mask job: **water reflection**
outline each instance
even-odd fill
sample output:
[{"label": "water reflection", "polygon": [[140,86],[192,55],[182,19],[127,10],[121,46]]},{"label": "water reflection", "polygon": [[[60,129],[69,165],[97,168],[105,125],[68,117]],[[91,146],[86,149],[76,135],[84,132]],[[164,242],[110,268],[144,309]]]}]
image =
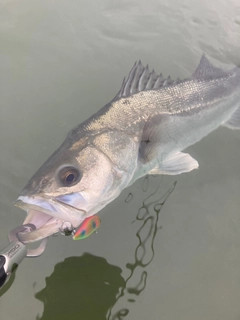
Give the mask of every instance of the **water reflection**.
[{"label": "water reflection", "polygon": [[[71,317],[75,320],[78,315],[79,319],[92,320],[122,320],[129,314],[130,304],[136,301],[136,297],[144,290],[147,282],[147,272],[146,267],[150,264],[154,257],[154,244],[157,233],[161,226],[159,223],[159,215],[167,199],[174,190],[176,183],[164,194],[160,196],[158,191],[161,181],[160,181],[155,191],[146,197],[138,211],[134,223],[138,223],[139,225],[136,235],[138,239],[138,244],[134,253],[133,262],[126,263],[126,267],[130,272],[128,278],[124,279],[121,274],[122,272],[121,268],[110,264],[103,258],[86,253],[79,257],[71,257],[56,265],[54,271],[50,277],[46,278],[46,287],[35,295],[44,305],[44,310],[42,316],[37,317],[37,319],[46,320],[58,319],[59,320]],[[149,176],[143,180],[142,191],[147,192],[149,183]],[[130,202],[134,197],[130,192],[126,202]]]},{"label": "water reflection", "polygon": [[[136,234],[138,240],[138,244],[135,250],[134,258],[134,262],[126,264],[126,268],[130,270],[130,274],[126,280],[125,285],[122,289],[117,299],[117,303],[109,311],[107,319],[110,320],[123,320],[129,313],[128,304],[135,302],[136,297],[145,289],[147,281],[147,273],[146,268],[152,261],[154,257],[154,244],[157,233],[158,230],[162,228],[159,224],[159,215],[164,205],[168,198],[174,190],[176,185],[176,181],[168,191],[159,198],[158,191],[162,181],[161,179],[154,192],[147,196],[137,214],[136,220],[140,225]],[[146,176],[142,185],[142,190],[146,192],[149,184],[149,176]],[[118,310],[118,305],[123,305],[125,307]]]},{"label": "water reflection", "polygon": [[46,320],[59,319],[74,319],[78,316],[79,319],[90,320],[105,320],[109,308],[116,303],[116,297],[119,291],[123,289],[125,285],[125,281],[121,275],[122,270],[118,267],[109,264],[106,259],[86,253],[79,257],[71,257],[56,265],[54,271],[50,277],[46,278],[46,287],[34,296],[44,303],[44,310],[42,316],[38,316],[37,319]]}]

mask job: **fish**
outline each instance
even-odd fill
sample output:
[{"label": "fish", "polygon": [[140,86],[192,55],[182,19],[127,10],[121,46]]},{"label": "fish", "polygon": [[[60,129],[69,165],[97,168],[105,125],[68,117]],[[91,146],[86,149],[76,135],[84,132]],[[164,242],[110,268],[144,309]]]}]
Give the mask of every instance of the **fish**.
[{"label": "fish", "polygon": [[128,187],[138,179],[146,175],[176,175],[189,172],[199,167],[198,161],[189,154],[182,152],[188,147],[196,143],[220,126],[224,126],[233,129],[240,129],[240,67],[235,67],[227,71],[213,66],[204,54],[197,68],[189,78],[182,80],[178,79],[174,80],[156,74],[154,70],[150,71],[148,66],[144,67],[140,61],[135,63],[128,76],[123,81],[121,88],[115,97],[101,109],[79,125],[72,129],[58,149],[52,154],[33,176],[22,190],[15,204],[27,212],[24,224],[32,223],[36,226],[36,230],[20,235],[24,243],[38,241],[60,231],[63,224],[71,225],[73,230],[79,227],[88,218],[95,215],[118,196],[124,188]]},{"label": "fish", "polygon": [[99,217],[100,216],[94,215],[85,219],[77,229],[77,230],[74,231],[74,234],[73,239],[75,240],[79,240],[84,239],[88,237],[98,229],[100,225],[101,221]]}]

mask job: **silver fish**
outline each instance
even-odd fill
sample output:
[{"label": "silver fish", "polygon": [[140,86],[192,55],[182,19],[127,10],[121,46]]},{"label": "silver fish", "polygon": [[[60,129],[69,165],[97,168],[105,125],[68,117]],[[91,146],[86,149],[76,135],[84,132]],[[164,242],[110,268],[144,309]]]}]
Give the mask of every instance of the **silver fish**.
[{"label": "silver fish", "polygon": [[199,65],[189,79],[172,81],[170,77],[166,79],[145,67],[139,62],[135,63],[129,75],[123,82],[121,89],[113,100],[84,122],[69,132],[63,144],[59,147],[33,176],[22,191],[15,204],[28,212],[24,223],[31,223],[37,226],[35,231],[22,235],[22,239],[25,243],[39,240],[61,230],[65,223],[70,224],[74,228],[78,227],[84,219],[97,213],[120,194],[123,189],[130,185],[137,179],[147,174],[160,174],[177,175],[198,168],[198,162],[188,154],[181,151],[200,140],[221,125],[234,129],[240,129],[240,68],[236,67],[229,71],[224,71],[211,65],[207,58],[203,55]]}]

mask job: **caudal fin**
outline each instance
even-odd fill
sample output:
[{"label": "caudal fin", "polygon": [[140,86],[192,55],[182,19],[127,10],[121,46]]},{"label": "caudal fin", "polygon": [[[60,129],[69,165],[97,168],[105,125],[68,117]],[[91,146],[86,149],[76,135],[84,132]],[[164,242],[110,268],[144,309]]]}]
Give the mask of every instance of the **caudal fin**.
[{"label": "caudal fin", "polygon": [[225,126],[231,129],[235,129],[236,131],[236,129],[240,130],[240,106],[231,116],[223,125],[224,126]]}]

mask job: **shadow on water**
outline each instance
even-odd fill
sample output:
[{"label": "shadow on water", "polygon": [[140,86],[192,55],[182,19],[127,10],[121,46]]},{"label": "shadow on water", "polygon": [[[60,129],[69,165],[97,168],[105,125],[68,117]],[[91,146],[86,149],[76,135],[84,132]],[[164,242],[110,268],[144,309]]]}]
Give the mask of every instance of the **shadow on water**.
[{"label": "shadow on water", "polygon": [[36,318],[41,320],[64,319],[105,320],[108,309],[116,303],[116,297],[120,288],[125,287],[125,281],[121,275],[122,270],[119,267],[108,264],[106,259],[86,253],[79,257],[71,257],[56,265],[54,271],[50,277],[46,278],[46,287],[34,296],[44,303],[44,310],[42,316]]},{"label": "shadow on water", "polygon": [[[38,316],[37,319],[46,320],[58,319],[59,320],[68,318],[90,320],[122,320],[129,314],[130,306],[145,288],[147,279],[147,274],[146,267],[150,264],[154,257],[154,244],[157,233],[161,228],[159,225],[159,214],[166,201],[175,188],[176,182],[173,185],[164,195],[159,196],[158,192],[161,180],[155,191],[146,197],[133,222],[139,224],[136,235],[138,239],[138,244],[134,253],[133,262],[126,263],[126,267],[129,271],[129,276],[125,280],[121,275],[122,271],[119,267],[109,264],[104,258],[85,253],[80,257],[71,257],[56,265],[54,271],[50,277],[46,278],[46,287],[35,295],[44,305],[44,310],[42,316]],[[142,190],[146,192],[148,188],[149,179],[147,176],[143,181]],[[126,200],[128,202],[132,201],[133,195],[130,193]]]},{"label": "shadow on water", "polygon": [[10,289],[14,282],[16,277],[16,271],[17,267],[12,273],[8,281],[0,290],[0,297],[2,296]]}]

